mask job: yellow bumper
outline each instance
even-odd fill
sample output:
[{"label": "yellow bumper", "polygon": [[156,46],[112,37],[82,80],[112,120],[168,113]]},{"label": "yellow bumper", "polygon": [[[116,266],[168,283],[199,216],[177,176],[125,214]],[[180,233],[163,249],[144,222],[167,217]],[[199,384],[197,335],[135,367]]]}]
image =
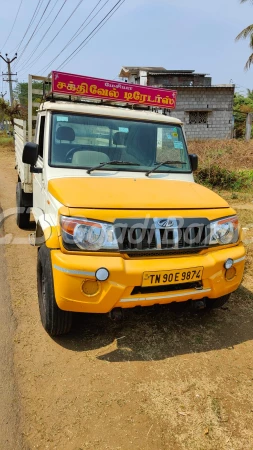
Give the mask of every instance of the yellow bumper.
[{"label": "yellow bumper", "polygon": [[[80,312],[107,313],[116,307],[129,308],[137,306],[148,306],[156,304],[165,304],[173,302],[181,302],[189,300],[198,300],[205,297],[216,298],[235,291],[239,286],[242,279],[245,261],[245,250],[242,244],[235,247],[219,250],[200,255],[194,255],[162,259],[150,259],[128,260],[118,257],[92,256],[64,254],[59,250],[52,250],[51,252],[56,302],[61,310]],[[160,292],[132,295],[133,288],[142,285],[143,272],[150,271],[165,271],[191,268],[204,266],[202,283],[203,281],[203,290],[187,289],[176,291]],[[88,295],[83,292],[83,285],[86,280],[95,281],[95,272],[102,267],[107,268],[110,274],[108,280],[97,284],[98,292]],[[230,281],[226,281],[224,263],[228,258],[233,258],[237,275]]]}]

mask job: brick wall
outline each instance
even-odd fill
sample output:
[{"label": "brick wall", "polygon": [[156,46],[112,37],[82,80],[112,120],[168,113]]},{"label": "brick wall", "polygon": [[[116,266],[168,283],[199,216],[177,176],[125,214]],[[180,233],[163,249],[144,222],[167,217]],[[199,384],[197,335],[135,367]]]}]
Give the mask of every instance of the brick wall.
[{"label": "brick wall", "polygon": [[[171,111],[171,115],[180,119],[185,125],[186,134],[188,139],[228,139],[232,138],[233,128],[233,109],[234,87],[216,87],[214,86],[210,88],[178,88],[177,110]],[[189,111],[199,111],[208,111],[208,124],[189,124]]]}]

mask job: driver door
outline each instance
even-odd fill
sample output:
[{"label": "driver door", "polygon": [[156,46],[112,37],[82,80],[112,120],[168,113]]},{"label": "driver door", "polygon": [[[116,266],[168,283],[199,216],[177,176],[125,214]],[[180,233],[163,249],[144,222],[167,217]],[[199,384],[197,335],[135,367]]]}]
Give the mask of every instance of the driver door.
[{"label": "driver door", "polygon": [[39,155],[36,167],[42,169],[42,173],[33,173],[33,214],[36,220],[37,221],[41,214],[44,214],[46,201],[45,190],[44,165],[44,151],[45,131],[46,115],[42,113],[38,116],[38,120],[36,130],[35,141],[39,146]]}]

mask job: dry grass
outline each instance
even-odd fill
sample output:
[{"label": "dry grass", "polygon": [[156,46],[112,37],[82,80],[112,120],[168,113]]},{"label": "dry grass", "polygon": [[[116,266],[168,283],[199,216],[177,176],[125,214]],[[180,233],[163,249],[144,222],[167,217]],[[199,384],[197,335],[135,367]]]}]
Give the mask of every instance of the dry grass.
[{"label": "dry grass", "polygon": [[226,200],[230,205],[232,202],[235,207],[238,204],[242,205],[243,204],[247,204],[251,202],[252,202],[252,189],[247,192],[245,191],[237,192],[231,189],[229,192],[229,190],[215,189],[215,193],[216,192]]},{"label": "dry grass", "polygon": [[239,209],[238,208],[237,213],[239,217],[241,226],[244,227],[249,227],[251,230],[253,227],[253,209],[252,211],[247,209]]},{"label": "dry grass", "polygon": [[196,175],[196,181],[209,187],[236,192],[252,192],[253,180],[253,142],[247,143],[243,141],[235,140],[231,140],[227,141],[193,141],[189,143],[189,153],[196,153],[199,157],[199,169]]},{"label": "dry grass", "polygon": [[244,283],[250,288],[252,288],[252,284],[253,262],[253,210],[245,209],[237,209],[237,213],[239,217],[240,223],[243,229],[243,239],[245,247],[246,247],[247,255],[245,270],[244,277]]},{"label": "dry grass", "polygon": [[251,282],[252,278],[253,268],[253,210],[245,209],[238,209],[237,214],[239,218],[240,223],[243,229],[243,231],[244,239],[243,237],[244,242],[247,252],[247,259],[246,263],[245,276],[246,274],[249,278]]},{"label": "dry grass", "polygon": [[199,157],[200,166],[205,168],[216,165],[230,171],[239,170],[247,170],[253,168],[253,140],[248,143],[240,140],[228,140],[224,141],[212,140],[207,141],[193,141],[189,142],[189,153],[196,153]]},{"label": "dry grass", "polygon": [[4,132],[0,134],[0,144],[1,148],[10,148],[12,150],[14,147],[14,142],[13,137],[8,136],[5,132]]}]

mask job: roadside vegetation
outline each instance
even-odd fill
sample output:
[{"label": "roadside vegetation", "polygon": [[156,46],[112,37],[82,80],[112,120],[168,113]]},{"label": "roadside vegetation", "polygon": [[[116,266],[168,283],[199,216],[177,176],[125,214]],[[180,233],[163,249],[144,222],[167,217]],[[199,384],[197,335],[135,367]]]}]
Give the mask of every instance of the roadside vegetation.
[{"label": "roadside vegetation", "polygon": [[1,148],[10,148],[10,150],[14,150],[13,143],[13,137],[8,135],[6,132],[0,132],[0,144]]},{"label": "roadside vegetation", "polygon": [[[253,112],[253,90],[247,89],[247,94],[243,96],[241,92],[236,92],[234,96],[234,102],[233,109],[235,124],[235,137],[239,139],[244,139],[246,130],[246,119],[248,114]],[[252,128],[251,136],[253,139],[253,126]]]},{"label": "roadside vegetation", "polygon": [[[253,139],[248,143],[242,140],[237,140],[222,141],[193,141],[189,142],[189,153],[196,153],[199,158],[199,168],[195,176],[196,181],[215,191],[225,199],[227,200],[230,205],[235,208],[239,217],[240,224],[244,231],[244,241],[247,252],[247,256],[244,279],[244,285],[252,289],[253,250],[253,201]],[[243,287],[240,291],[243,298]]]},{"label": "roadside vegetation", "polygon": [[247,142],[240,140],[236,140],[220,141],[214,140],[212,141],[193,141],[189,142],[189,152],[198,154],[199,160],[199,168],[196,174],[196,181],[207,186],[207,187],[231,192],[235,197],[237,193],[249,194],[253,193],[253,141]]}]

